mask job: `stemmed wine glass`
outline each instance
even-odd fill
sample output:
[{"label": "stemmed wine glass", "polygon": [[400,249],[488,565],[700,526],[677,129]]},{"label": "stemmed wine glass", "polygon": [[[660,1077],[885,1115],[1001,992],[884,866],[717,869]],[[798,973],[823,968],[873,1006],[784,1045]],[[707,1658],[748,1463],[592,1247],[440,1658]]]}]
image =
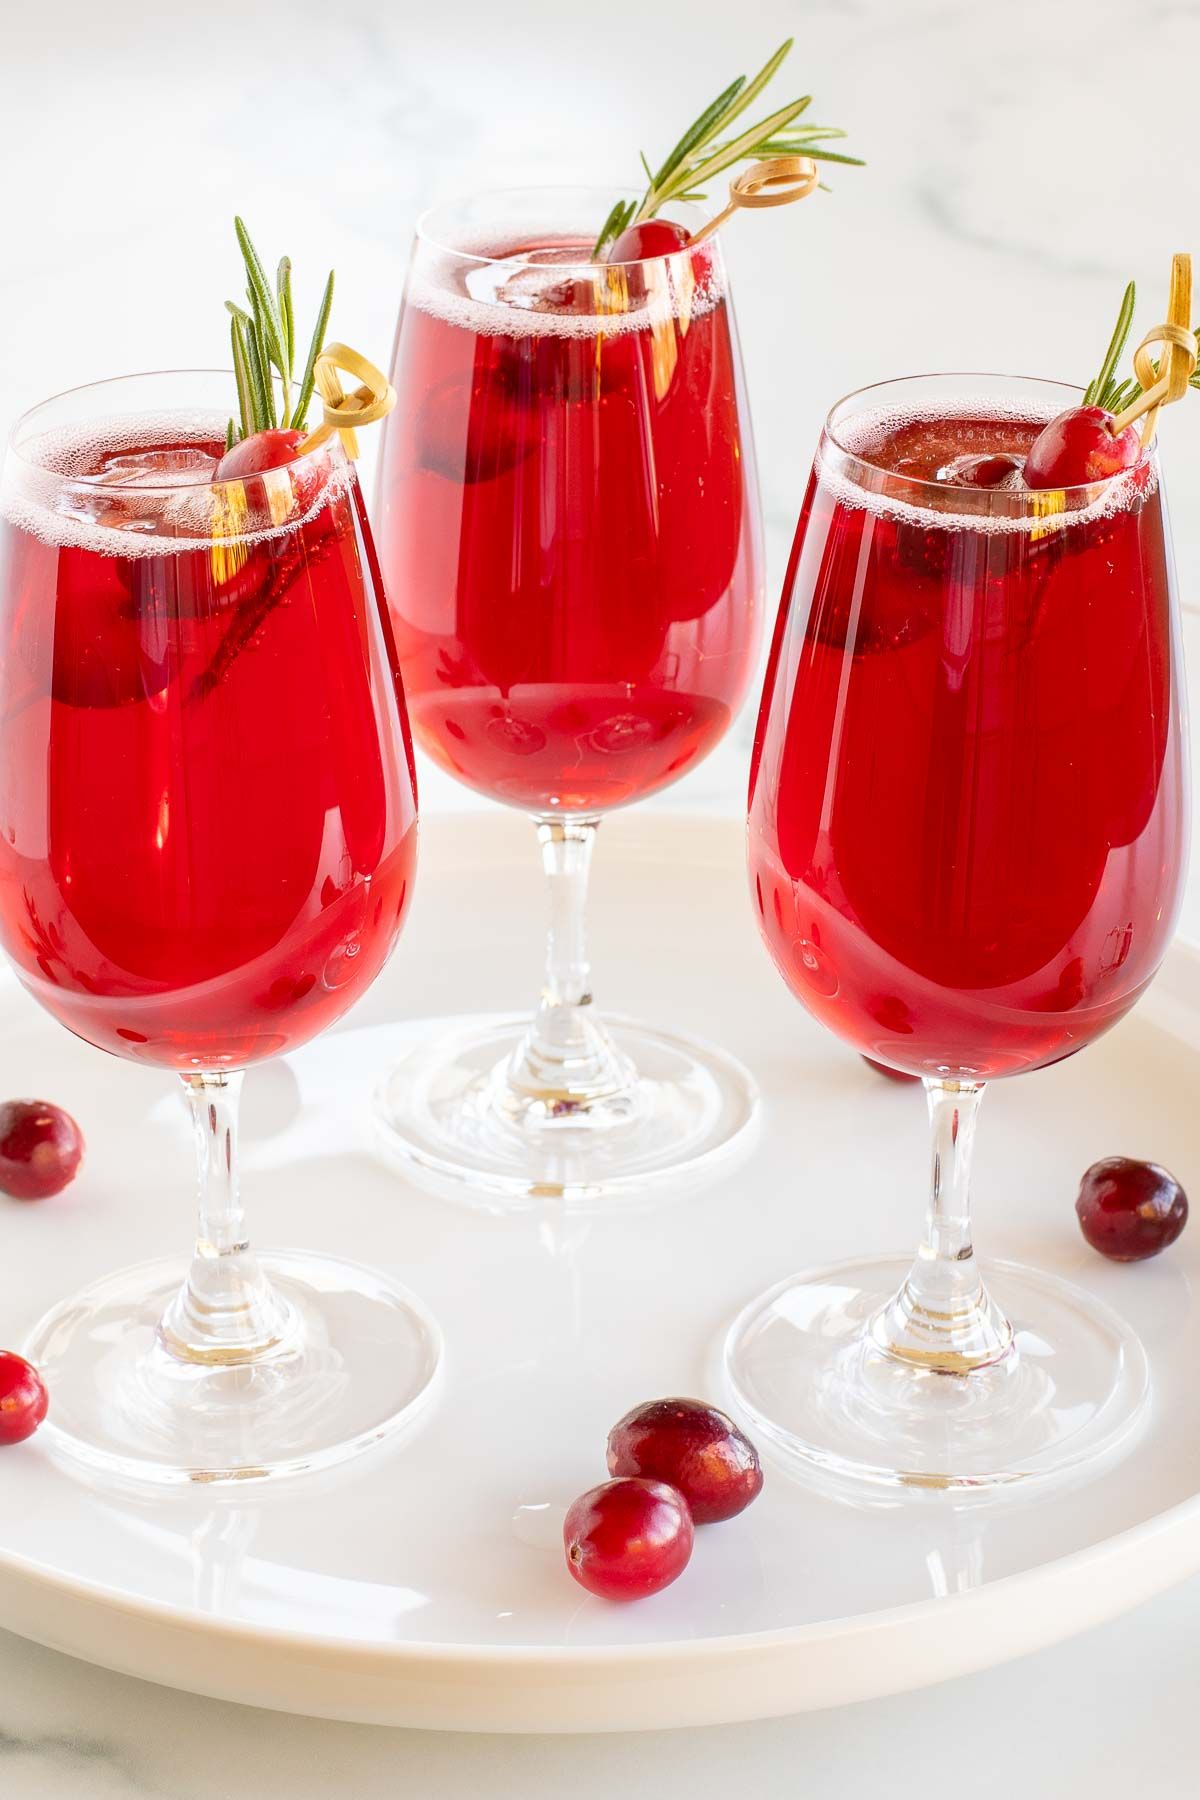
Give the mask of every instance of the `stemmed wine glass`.
[{"label": "stemmed wine glass", "polygon": [[534,822],[550,892],[551,928],[545,983],[534,1018],[489,1020],[422,1047],[386,1079],[377,1106],[386,1144],[472,1199],[574,1197],[639,1188],[711,1162],[752,1123],[757,1099],[750,1078],[724,1053],[680,1035],[595,1017],[582,923],[587,875],[598,824],[612,810],[657,792],[695,767],[727,731],[743,697],[758,643],[762,559],[759,505],[736,333],[718,241],[624,264],[591,261],[592,244],[612,194],[552,188],[483,196],[427,214],[419,226],[391,367],[400,402],[386,424],[376,506],[380,549],[416,738],[438,765],[478,792],[527,813]]},{"label": "stemmed wine glass", "polygon": [[1016,471],[1043,422],[1080,399],[1060,384],[988,376],[942,376],[886,383],[840,401],[827,420],[793,550],[763,696],[749,787],[749,861],[758,924],[782,976],[807,1009],[861,1052],[924,1080],[933,1129],[932,1184],[924,1240],[915,1260],[869,1257],[793,1277],[746,1309],[727,1339],[727,1371],[736,1397],[764,1434],[798,1458],[859,1482],[971,1488],[1065,1472],[1114,1449],[1133,1427],[1148,1391],[1146,1359],[1131,1329],[1083,1290],[1034,1271],[1000,1263],[984,1282],[973,1254],[968,1204],[971,1151],[984,1083],[1054,1063],[1084,1047],[1129,1011],[1155,973],[1171,934],[1184,872],[1186,833],[1182,691],[1172,557],[1156,453],[1110,484],[1048,492],[1026,490]]},{"label": "stemmed wine glass", "polygon": [[440,1350],[437,1329],[417,1302],[387,1277],[336,1257],[298,1251],[256,1256],[246,1240],[236,1166],[237,1103],[245,1068],[303,1043],[342,1015],[379,973],[398,935],[412,891],[416,849],[415,785],[402,690],[358,481],[337,440],[245,481],[215,482],[234,377],[216,371],[134,376],[67,393],[32,410],[14,428],[0,493],[0,939],[28,992],[74,1033],[113,1054],[178,1073],[191,1111],[200,1165],[199,1228],[190,1267],[153,1263],[104,1277],[41,1320],[25,1349],[47,1379],[54,1440],[88,1464],[155,1481],[261,1477],[330,1465],[395,1429],[430,1393]]}]

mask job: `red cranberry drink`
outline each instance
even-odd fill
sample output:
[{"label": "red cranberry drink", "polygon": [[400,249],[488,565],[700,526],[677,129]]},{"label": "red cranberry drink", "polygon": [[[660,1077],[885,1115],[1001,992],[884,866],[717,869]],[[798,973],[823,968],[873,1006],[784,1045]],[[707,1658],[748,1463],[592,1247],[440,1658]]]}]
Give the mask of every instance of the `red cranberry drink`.
[{"label": "red cranberry drink", "polygon": [[[1185,872],[1187,825],[1177,599],[1157,456],[1134,425],[1150,408],[1155,368],[1137,361],[1140,399],[1114,376],[1133,306],[1130,292],[1101,373],[1085,395],[1059,384],[991,376],[936,376],[882,384],[841,401],[822,434],[785,584],[751,762],[748,831],[751,886],[758,922],[780,974],[809,1011],[863,1055],[924,1082],[931,1124],[931,1176],[924,1237],[915,1260],[870,1254],[791,1277],[750,1304],[729,1331],[725,1368],[741,1411],[788,1456],[855,1484],[977,1489],[1065,1476],[1129,1443],[1149,1396],[1148,1359],[1131,1327],[1092,1296],[1051,1275],[1000,1262],[984,1280],[971,1245],[970,1172],[976,1121],[987,1080],[1053,1064],[1086,1047],[1129,1012],[1158,969],[1173,928]],[[1092,1193],[1080,1200],[1085,1234],[1126,1247],[1133,1235],[1120,1224],[1101,1234]],[[1170,1203],[1133,1255],[1169,1242]],[[1034,1149],[1018,1176],[1036,1188],[1046,1177]]]},{"label": "red cranberry drink", "polygon": [[4,636],[0,681],[9,801],[0,836],[0,932],[27,988],[75,1033],[114,1053],[177,1069],[239,1067],[304,1042],[339,1016],[377,975],[396,937],[410,896],[415,855],[415,802],[400,710],[372,673],[392,674],[393,653],[355,472],[335,446],[271,474],[215,484],[222,444],[208,434],[117,418],[26,445],[0,535]]},{"label": "red cranberry drink", "polygon": [[1155,465],[1147,460],[1109,486],[1050,497],[1043,524],[1029,515],[1040,501],[1022,485],[1022,461],[1046,419],[970,408],[900,419],[884,409],[832,428],[813,476],[796,540],[755,752],[750,814],[751,868],[760,927],[785,980],[815,1015],[858,1048],[912,1073],[990,1077],[1041,1066],[1082,1048],[1132,1007],[1157,967],[1173,927],[1187,833],[1172,668],[1172,578]]},{"label": "red cranberry drink", "polygon": [[590,241],[559,232],[532,239],[480,239],[448,251],[420,243],[398,331],[393,374],[400,404],[388,427],[379,491],[380,546],[416,737],[440,766],[484,794],[536,813],[604,811],[659,790],[694,766],[723,736],[744,693],[757,642],[761,561],[753,464],[719,251],[679,248],[686,234],[665,227],[672,252],[632,263],[589,264]]},{"label": "red cranberry drink", "polygon": [[479,1195],[501,1193],[514,1204],[635,1186],[711,1155],[747,1127],[754,1108],[749,1078],[718,1051],[638,1025],[609,1032],[593,1009],[581,920],[587,868],[598,824],[607,812],[661,790],[693,768],[724,736],[744,695],[759,641],[762,558],[758,499],[742,377],[720,249],[714,240],[692,249],[685,228],[656,219],[628,229],[598,261],[592,251],[607,195],[505,194],[454,209],[420,230],[398,328],[392,375],[399,401],[386,426],[376,509],[381,561],[416,739],[442,768],[484,795],[531,813],[539,833],[555,922],[541,1002],[532,1023],[491,1020],[410,1056],[381,1087],[378,1118],[393,1152]]},{"label": "red cranberry drink", "polygon": [[[368,425],[394,399],[382,374],[356,350],[325,342],[334,285],[330,274],[312,334],[297,339],[289,258],[270,279],[240,220],[236,221],[247,300],[228,307],[233,369],[131,376],[53,398],[18,421],[4,466],[0,508],[0,941],[30,994],[90,1045],[180,1076],[197,1154],[199,1222],[190,1261],[145,1263],[101,1277],[45,1314],[22,1347],[53,1395],[50,1447],[87,1469],[149,1482],[256,1480],[297,1474],[348,1458],[397,1428],[428,1395],[440,1353],[436,1324],[390,1277],[335,1256],[298,1251],[257,1254],[249,1243],[237,1174],[238,1103],[245,1068],[304,1044],[347,1012],[381,970],[408,910],[415,864],[416,800],[411,745],[391,626],[353,463],[355,422]],[[58,1191],[77,1169],[83,1140],[66,1114],[29,1104],[11,1108],[0,1185],[27,1198]],[[326,1078],[317,1052],[282,1085],[291,1096],[270,1153],[286,1184],[327,1133],[308,1113]],[[122,1187],[93,1136],[93,1175]],[[140,1172],[154,1152],[131,1141],[122,1167]],[[319,387],[326,415],[310,427],[307,412]],[[338,372],[354,373],[361,385],[347,398]]]},{"label": "red cranberry drink", "polygon": [[[422,219],[399,321],[391,376],[400,400],[386,427],[376,509],[382,561],[416,737],[440,767],[479,793],[531,813],[537,828],[553,918],[542,997],[531,1023],[485,1019],[410,1055],[381,1085],[376,1117],[392,1152],[491,1207],[637,1191],[721,1155],[752,1123],[757,1098],[748,1075],[712,1046],[626,1020],[610,1031],[597,1018],[582,926],[587,872],[597,827],[607,812],[658,792],[694,768],[730,728],[757,654],[762,558],[758,498],[732,308],[717,230],[696,208],[743,161],[768,156],[809,173],[840,132],[803,121],[804,96],[750,124],[751,108],[791,50],[787,41],[751,79],[737,75],[683,132],[670,134],[641,194],[552,189],[474,196]],[[761,174],[737,175],[758,196]]]}]

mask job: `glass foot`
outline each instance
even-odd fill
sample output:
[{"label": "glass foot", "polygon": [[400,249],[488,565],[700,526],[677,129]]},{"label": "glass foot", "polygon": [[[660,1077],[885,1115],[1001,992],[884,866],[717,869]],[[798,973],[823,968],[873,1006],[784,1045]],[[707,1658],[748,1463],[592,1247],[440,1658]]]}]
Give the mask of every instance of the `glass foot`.
[{"label": "glass foot", "polygon": [[530,1029],[526,1017],[482,1020],[411,1052],[384,1080],[374,1100],[380,1140],[387,1154],[436,1178],[431,1185],[464,1202],[501,1210],[555,1200],[586,1202],[608,1195],[638,1195],[657,1185],[705,1174],[748,1143],[760,1109],[757,1088],[748,1073],[726,1053],[689,1037],[651,1030],[632,1021],[611,1018],[605,1022],[621,1064],[632,1069],[632,1080],[617,1090],[563,1103],[553,1094],[515,1093],[508,1076]]},{"label": "glass foot", "polygon": [[985,1269],[988,1293],[1013,1325],[1012,1347],[995,1362],[963,1374],[949,1374],[900,1359],[881,1348],[870,1328],[893,1299],[911,1270],[911,1259],[899,1257],[850,1261],[798,1274],[753,1302],[733,1323],[725,1343],[725,1373],[735,1403],[762,1438],[799,1463],[853,1483],[932,1489],[974,1489],[1060,1477],[1111,1457],[1129,1439],[1145,1412],[1150,1382],[1145,1354],[1134,1332],[1103,1304],[1067,1282],[1013,1264],[993,1263]]},{"label": "glass foot", "polygon": [[55,1451],[93,1469],[140,1481],[175,1482],[248,1481],[312,1471],[343,1461],[410,1423],[434,1395],[442,1348],[438,1327],[413,1297],[380,1274],[341,1259],[306,1253],[265,1252],[257,1260],[286,1307],[290,1329],[268,1354],[254,1361],[183,1361],[166,1349],[158,1325],[187,1272],[184,1264],[166,1261],[143,1264],[107,1276],[55,1308],[36,1327],[22,1352],[41,1369],[50,1395],[50,1415],[42,1431]]}]

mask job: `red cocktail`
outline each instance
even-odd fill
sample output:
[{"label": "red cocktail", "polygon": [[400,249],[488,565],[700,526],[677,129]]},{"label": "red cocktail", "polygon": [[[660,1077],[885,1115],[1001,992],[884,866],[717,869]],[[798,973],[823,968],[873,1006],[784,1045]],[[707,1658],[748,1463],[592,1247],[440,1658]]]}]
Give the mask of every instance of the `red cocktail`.
[{"label": "red cocktail", "polygon": [[982,458],[1020,459],[1041,426],[1025,419],[958,416],[871,427],[869,416],[855,426],[855,447],[893,490],[941,481],[920,509],[871,498],[838,468],[814,473],[796,541],[755,751],[750,807],[751,867],[761,930],[792,991],[823,1021],[861,1050],[915,1074],[981,1079],[1041,1066],[1078,1050],[1126,1012],[1155,972],[1171,933],[1186,831],[1179,735],[1173,731],[1172,578],[1157,475],[1148,461],[1124,484],[1119,501],[1095,505],[1073,521],[1049,510],[1042,525],[1028,521],[1029,493],[1000,486],[985,511],[958,512],[959,476],[977,476]]},{"label": "red cocktail", "polygon": [[399,932],[411,891],[416,845],[415,779],[394,645],[356,476],[336,440],[241,480],[215,479],[234,382],[230,375],[139,376],[66,395],[26,416],[13,436],[0,503],[0,939],[32,996],[81,1038],[123,1057],[179,1072],[189,1101],[201,1163],[200,1228],[191,1267],[147,1266],[105,1277],[43,1319],[27,1347],[53,1394],[52,1437],[83,1462],[152,1480],[254,1478],[330,1464],[389,1431],[429,1388],[437,1337],[422,1311],[384,1277],[335,1258],[249,1251],[236,1182],[236,1106],[244,1067],[309,1039],[343,1014],[379,972]]},{"label": "red cocktail", "polygon": [[1023,459],[1045,422],[1078,399],[1072,389],[992,377],[936,377],[881,385],[840,403],[821,440],[783,594],[753,754],[749,812],[749,864],[757,918],[778,969],[807,1008],[860,1051],[925,1079],[933,1130],[933,1180],[925,1243],[918,1258],[857,1261],[795,1278],[746,1309],[727,1345],[729,1376],[758,1425],[794,1456],[861,1481],[973,1487],[1059,1473],[1109,1451],[1131,1428],[1148,1391],[1144,1352],[1122,1321],[1064,1282],[1002,1265],[985,1289],[972,1253],[968,1201],[970,1145],[985,1080],[1056,1062],[1088,1044],[1132,1007],[1157,969],[1171,934],[1183,880],[1187,831],[1174,579],[1157,462],[1151,450],[1113,480],[1082,488],[1031,491],[1022,480]]},{"label": "red cocktail", "polygon": [[517,1196],[617,1188],[708,1154],[749,1119],[750,1085],[726,1062],[644,1031],[616,1042],[585,1012],[590,996],[579,915],[594,829],[605,812],[658,791],[694,767],[726,732],[742,698],[757,649],[762,556],[756,481],[727,285],[718,244],[680,248],[687,232],[663,229],[673,252],[630,262],[591,261],[593,238],[612,196],[548,193],[497,196],[423,221],[400,319],[391,375],[400,400],[387,424],[377,497],[380,552],[417,740],[443,768],[478,791],[530,813],[539,827],[557,922],[545,993],[532,1031],[507,1027],[449,1052],[444,1078],[431,1075],[427,1053],[385,1091],[381,1111],[396,1152],[474,1186]]},{"label": "red cocktail", "polygon": [[450,255],[415,271],[398,329],[393,375],[400,403],[388,427],[380,483],[380,544],[415,730],[420,743],[444,769],[490,797],[539,813],[599,813],[657,791],[692,767],[721,738],[743,696],[756,645],[760,561],[753,471],[744,438],[741,380],[720,266],[705,249],[625,267],[587,266],[587,244],[498,243],[492,246],[485,303],[476,262]]},{"label": "red cocktail", "polygon": [[[221,443],[137,442],[138,430],[114,424],[108,443],[93,426],[83,444],[50,446],[70,512],[25,511],[19,499],[0,529],[0,590],[5,614],[0,688],[9,811],[0,824],[0,936],[34,996],[77,1034],[113,1053],[182,1070],[240,1067],[300,1044],[339,1017],[377,975],[397,935],[410,894],[416,850],[415,802],[401,707],[390,685],[394,658],[355,474],[336,452],[317,453],[301,473],[209,486]],[[285,530],[270,530],[272,503],[297,515]]]}]

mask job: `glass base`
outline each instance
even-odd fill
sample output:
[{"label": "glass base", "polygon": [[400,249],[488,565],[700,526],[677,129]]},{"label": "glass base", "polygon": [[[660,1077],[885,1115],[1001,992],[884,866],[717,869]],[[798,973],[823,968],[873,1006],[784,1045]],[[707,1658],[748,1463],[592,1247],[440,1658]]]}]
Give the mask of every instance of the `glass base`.
[{"label": "glass base", "polygon": [[435,1178],[429,1185],[455,1199],[497,1210],[534,1206],[546,1201],[589,1202],[604,1196],[636,1196],[663,1184],[706,1174],[749,1143],[760,1111],[753,1079],[732,1057],[691,1037],[655,1031],[627,1019],[605,1020],[615,1049],[637,1072],[628,1087],[556,1111],[552,1097],[514,1096],[508,1078],[513,1058],[530,1031],[527,1018],[501,1018],[462,1028],[412,1052],[384,1080],[375,1099],[376,1123],[385,1153]]},{"label": "glass base", "polygon": [[321,1469],[341,1462],[409,1424],[433,1396],[442,1353],[439,1329],[412,1296],[380,1274],[341,1259],[305,1253],[264,1252],[257,1261],[292,1312],[292,1326],[285,1340],[257,1362],[183,1362],[164,1348],[157,1326],[187,1272],[183,1262],[159,1261],[121,1270],[91,1285],[42,1318],[22,1352],[41,1369],[50,1395],[50,1414],[41,1434],[55,1451],[90,1468],[141,1482],[245,1482]]},{"label": "glass base", "polygon": [[988,1292],[1014,1325],[1013,1346],[1000,1360],[966,1374],[949,1374],[898,1359],[881,1348],[868,1328],[908,1276],[912,1259],[898,1257],[850,1261],[798,1274],[756,1300],[736,1319],[726,1339],[724,1372],[735,1404],[759,1435],[792,1460],[854,1485],[966,1490],[1062,1477],[1103,1461],[1127,1444],[1146,1411],[1150,1379],[1144,1350],[1131,1329],[1102,1303],[1067,1282],[1013,1264],[995,1263],[984,1270]]}]

